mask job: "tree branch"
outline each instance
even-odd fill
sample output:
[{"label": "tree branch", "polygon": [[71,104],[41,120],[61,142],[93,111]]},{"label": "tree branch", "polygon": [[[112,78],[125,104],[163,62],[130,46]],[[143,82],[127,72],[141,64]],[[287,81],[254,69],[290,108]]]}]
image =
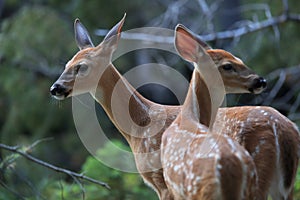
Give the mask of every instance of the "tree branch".
[{"label": "tree branch", "polygon": [[[203,40],[208,42],[212,42],[220,40],[232,39],[240,37],[247,34],[259,31],[265,29],[280,25],[289,21],[300,22],[300,14],[297,14],[285,12],[278,16],[271,17],[265,20],[258,22],[253,22],[232,30],[218,32],[205,35],[199,35]],[[143,33],[126,33],[121,35],[121,38],[127,40],[141,40],[149,42],[160,43],[172,44],[174,39],[171,37],[166,37]],[[100,36],[105,36],[108,30],[104,29],[96,29],[94,32],[95,35]]]},{"label": "tree branch", "polygon": [[110,189],[109,185],[106,183],[93,179],[82,174],[79,174],[63,168],[58,167],[46,162],[39,159],[33,156],[32,156],[24,151],[20,150],[21,149],[17,146],[9,146],[5,144],[1,144],[0,142],[0,148],[4,149],[8,151],[16,153],[33,162],[38,164],[42,166],[50,169],[54,171],[66,174],[70,176],[78,183],[78,179],[86,180],[86,181],[99,185],[108,189]]}]

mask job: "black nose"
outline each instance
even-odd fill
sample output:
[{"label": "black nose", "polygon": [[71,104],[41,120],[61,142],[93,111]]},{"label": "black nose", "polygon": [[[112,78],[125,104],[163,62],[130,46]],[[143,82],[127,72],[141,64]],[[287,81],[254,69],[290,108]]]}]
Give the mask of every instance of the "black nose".
[{"label": "black nose", "polygon": [[255,81],[253,85],[254,88],[266,88],[267,84],[266,80],[262,77],[258,77],[260,78],[255,79]]},{"label": "black nose", "polygon": [[65,92],[66,88],[63,86],[59,84],[54,84],[50,89],[50,91],[51,95],[55,96],[57,95],[61,95]]}]

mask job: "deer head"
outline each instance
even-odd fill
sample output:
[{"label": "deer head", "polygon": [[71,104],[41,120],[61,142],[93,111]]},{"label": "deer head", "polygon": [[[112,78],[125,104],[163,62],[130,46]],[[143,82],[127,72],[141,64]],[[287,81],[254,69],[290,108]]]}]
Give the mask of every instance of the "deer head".
[{"label": "deer head", "polygon": [[215,65],[214,65],[220,73],[222,77],[226,91],[226,93],[252,93],[257,94],[262,92],[266,87],[266,80],[256,74],[244,64],[242,60],[234,56],[230,53],[226,51],[219,49],[213,49],[196,35],[185,27],[180,24],[176,26],[175,46],[180,55],[187,61],[201,65],[199,62],[199,56],[203,54],[200,48],[204,48],[213,61]]},{"label": "deer head", "polygon": [[111,58],[114,51],[116,50],[118,41],[120,37],[121,31],[123,25],[125,20],[126,14],[125,14],[121,21],[114,26],[108,33],[102,42],[98,46],[94,47],[88,32],[77,18],[74,23],[75,39],[78,46],[80,50],[76,53],[72,59],[67,63],[63,72],[56,82],[52,86],[50,89],[50,93],[58,100],[62,100],[68,97],[88,92],[92,92],[95,88],[102,74],[105,70],[108,65],[111,64]]}]

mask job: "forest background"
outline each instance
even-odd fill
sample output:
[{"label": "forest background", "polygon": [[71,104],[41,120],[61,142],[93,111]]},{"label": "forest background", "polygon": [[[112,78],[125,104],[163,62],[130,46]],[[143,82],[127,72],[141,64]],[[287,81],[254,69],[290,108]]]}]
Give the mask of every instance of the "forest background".
[{"label": "forest background", "polygon": [[[102,41],[105,32],[121,19],[126,11],[127,15],[123,30],[144,27],[160,27],[174,29],[177,23],[181,23],[200,35],[204,36],[212,47],[226,49],[241,58],[248,66],[268,80],[268,89],[260,95],[228,95],[227,105],[263,105],[272,106],[300,126],[300,3],[296,0],[178,0],[154,0],[150,1],[132,0],[128,1],[112,0],[64,0],[0,0],[0,143],[12,147],[9,151],[0,145],[0,199],[144,199],[157,199],[155,193],[145,185],[138,174],[123,172],[109,168],[90,155],[78,137],[72,115],[72,99],[59,102],[49,95],[49,88],[63,70],[65,64],[77,51],[73,30],[73,20],[78,17],[89,30],[95,45]],[[150,62],[161,63],[173,67],[189,80],[193,68],[178,56],[150,49],[132,52],[116,60],[117,69],[123,74],[135,66]],[[177,105],[178,101],[168,88],[153,84],[143,85],[139,90],[145,97],[160,103]],[[43,161],[107,183],[111,188],[110,190],[77,177],[46,168],[20,155],[16,150],[35,157]],[[101,107],[97,105],[97,112],[100,124],[109,138],[119,147],[129,150],[127,143],[108,119]],[[118,152],[114,152],[108,144],[97,153],[107,157],[117,156]],[[295,184],[295,199],[300,199],[300,171]],[[142,80],[150,74],[145,72],[135,78]]]}]

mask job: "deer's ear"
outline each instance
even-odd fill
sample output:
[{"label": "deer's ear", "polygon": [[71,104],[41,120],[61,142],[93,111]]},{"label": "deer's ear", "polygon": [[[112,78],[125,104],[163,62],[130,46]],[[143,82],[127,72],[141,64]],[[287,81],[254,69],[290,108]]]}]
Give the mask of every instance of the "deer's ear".
[{"label": "deer's ear", "polygon": [[211,47],[203,41],[196,35],[191,31],[181,24],[178,24],[175,29],[175,47],[180,55],[181,56],[186,60],[190,62],[197,62],[198,55],[201,51],[201,47],[206,50],[211,49]]},{"label": "deer's ear", "polygon": [[92,43],[91,39],[87,30],[81,23],[79,19],[77,18],[74,23],[75,41],[76,39],[77,46],[78,46],[80,50],[90,47],[94,47],[93,43]]},{"label": "deer's ear", "polygon": [[[106,42],[108,41],[111,43],[111,42],[115,43],[119,40],[121,33],[122,27],[124,23],[126,15],[126,13],[125,13],[122,19],[108,32],[104,39],[105,43]],[[109,41],[110,40],[114,40],[113,41]]]}]

